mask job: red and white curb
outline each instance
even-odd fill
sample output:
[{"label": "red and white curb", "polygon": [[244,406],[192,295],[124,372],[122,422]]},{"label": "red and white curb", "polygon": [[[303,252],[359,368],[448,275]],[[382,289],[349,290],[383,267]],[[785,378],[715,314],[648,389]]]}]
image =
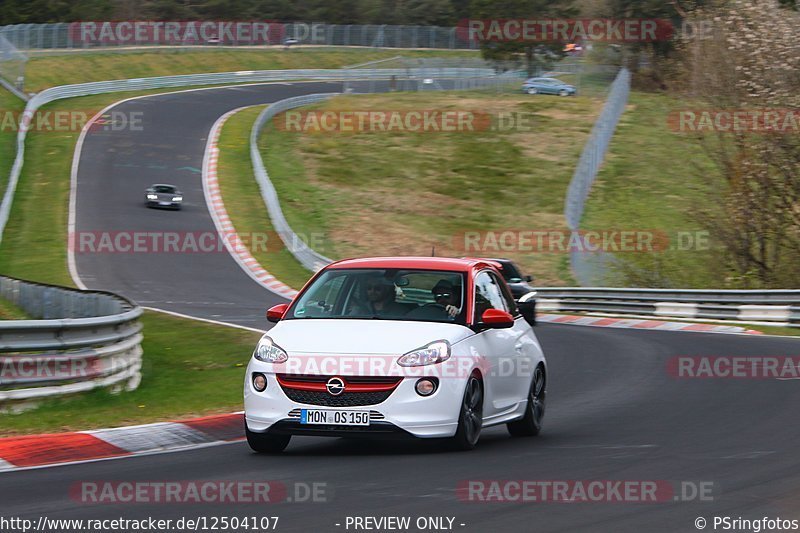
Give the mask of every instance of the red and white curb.
[{"label": "red and white curb", "polygon": [[229,117],[248,107],[242,107],[231,111],[220,117],[213,126],[210,132],[205,151],[202,173],[204,194],[208,208],[217,230],[223,238],[229,252],[245,272],[259,284],[276,294],[291,300],[298,292],[277,279],[260,265],[240,239],[225,208],[218,181],[217,169],[219,153],[218,142],[223,125]]},{"label": "red and white curb", "polygon": [[0,438],[0,472],[20,469],[134,456],[236,441],[244,438],[242,412],[204,417],[177,422],[158,423],[118,428],[92,430],[88,431]]},{"label": "red and white curb", "polygon": [[649,319],[631,319],[604,317],[552,314],[537,315],[537,321],[551,323],[598,327],[623,328],[654,330],[698,332],[760,335],[764,333],[736,326],[718,325],[698,323],[673,322]]}]

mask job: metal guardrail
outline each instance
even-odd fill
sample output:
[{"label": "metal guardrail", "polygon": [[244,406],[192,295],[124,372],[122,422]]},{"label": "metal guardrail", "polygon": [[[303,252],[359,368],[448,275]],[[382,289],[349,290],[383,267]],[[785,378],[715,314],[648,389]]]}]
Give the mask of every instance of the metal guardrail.
[{"label": "metal guardrail", "polygon": [[600,288],[537,288],[537,311],[585,312],[682,318],[750,322],[763,322],[800,328],[800,290],[733,290]]},{"label": "metal guardrail", "polygon": [[141,380],[142,348],[142,326],[138,320],[143,310],[130,301],[114,294],[98,291],[82,291],[0,276],[0,297],[20,308],[34,319],[0,321],[0,409],[19,409],[19,402],[91,390],[96,388],[135,389]]},{"label": "metal guardrail", "polygon": [[[629,97],[631,76],[629,71],[624,68],[620,70],[610,88],[607,99],[600,116],[595,123],[589,138],[582,152],[567,191],[565,202],[564,215],[569,229],[576,232],[579,228],[586,200],[603,162],[619,121],[625,109]],[[595,265],[602,264],[603,258],[595,263],[587,262],[585,254],[573,251],[570,255],[570,262],[573,272],[579,283],[586,285],[593,283],[592,271],[597,269]]]},{"label": "metal guardrail", "polygon": [[326,93],[301,96],[282,100],[272,104],[260,113],[252,128],[250,136],[250,152],[256,180],[258,184],[273,227],[287,248],[302,265],[313,272],[332,262],[332,260],[313,250],[290,227],[282,211],[276,190],[270,179],[263,162],[258,145],[258,138],[262,130],[274,116],[284,111],[323,101],[337,95],[337,93]]},{"label": "metal guardrail", "polygon": [[[389,79],[393,76],[402,77],[474,78],[482,76],[493,76],[494,70],[482,68],[442,68],[354,69],[313,69],[250,71],[186,75],[118,80],[60,86],[47,89],[37,94],[27,102],[24,112],[27,116],[32,116],[43,105],[61,99],[116,92],[146,90],[163,88],[302,80],[307,81],[321,80],[338,81],[365,79]],[[9,216],[14,195],[24,161],[24,146],[29,121],[21,121],[20,128],[17,137],[17,150],[15,159],[0,207],[0,243]]]}]

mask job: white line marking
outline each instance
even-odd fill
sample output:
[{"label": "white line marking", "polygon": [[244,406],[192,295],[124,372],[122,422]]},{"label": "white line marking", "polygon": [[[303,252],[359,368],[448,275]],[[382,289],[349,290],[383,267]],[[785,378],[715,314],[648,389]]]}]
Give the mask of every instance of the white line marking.
[{"label": "white line marking", "polygon": [[263,334],[267,331],[259,329],[228,322],[219,321],[211,319],[194,316],[154,307],[141,306],[142,308],[151,311],[158,312],[182,318],[209,323],[217,325],[235,328],[249,331]]}]

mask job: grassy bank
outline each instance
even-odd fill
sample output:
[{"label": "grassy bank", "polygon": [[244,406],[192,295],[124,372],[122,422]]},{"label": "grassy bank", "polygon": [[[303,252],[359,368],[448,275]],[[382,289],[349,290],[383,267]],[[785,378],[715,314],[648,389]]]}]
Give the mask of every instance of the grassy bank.
[{"label": "grassy bank", "polygon": [[305,235],[324,235],[317,251],[334,258],[364,255],[429,255],[434,247],[438,255],[504,255],[515,259],[543,285],[559,285],[571,282],[566,255],[554,253],[536,254],[524,251],[505,251],[488,246],[477,249],[465,245],[465,231],[544,230],[564,230],[563,197],[583,145],[602,105],[602,100],[588,97],[565,98],[480,92],[450,93],[400,93],[384,95],[343,96],[313,108],[322,111],[468,111],[496,116],[525,116],[524,127],[470,131],[463,129],[449,132],[367,131],[357,133],[291,132],[280,126],[282,117],[278,116],[259,139],[262,153],[288,219],[294,230]]},{"label": "grassy bank", "polygon": [[24,102],[5,89],[0,87],[0,112],[2,112],[0,123],[0,199],[5,189],[16,151],[16,128],[18,113],[21,113],[24,108]]},{"label": "grassy bank", "polygon": [[4,299],[0,298],[0,320],[23,320],[29,318],[25,312],[21,309],[12,303]]},{"label": "grassy bank", "polygon": [[584,229],[601,230],[617,228],[659,232],[669,238],[667,249],[650,253],[630,253],[617,255],[628,264],[628,269],[612,269],[606,283],[610,285],[696,287],[720,287],[724,284],[716,270],[710,248],[715,244],[707,240],[703,229],[691,214],[705,196],[706,187],[699,176],[715,170],[698,141],[685,134],[674,132],[668,125],[667,118],[671,110],[685,107],[686,103],[665,95],[634,93],[609,148],[609,153],[588,199],[582,225]]},{"label": "grassy bank", "polygon": [[300,48],[289,50],[276,49],[246,50],[202,50],[171,49],[140,51],[115,51],[32,56],[26,66],[26,90],[37,92],[45,88],[65,84],[121,79],[186,74],[256,70],[334,68],[394,57],[399,55],[411,59],[436,57],[457,59],[478,57],[475,53],[464,51],[430,50],[392,50],[365,48]]},{"label": "grassy bank", "polygon": [[218,179],[225,205],[232,222],[240,235],[266,235],[268,239],[265,246],[250,247],[251,252],[261,265],[280,280],[293,288],[300,289],[310,276],[310,272],[296,261],[274,232],[258,186],[254,178],[249,149],[249,136],[254,121],[263,108],[260,106],[242,111],[232,116],[224,125],[219,141]]},{"label": "grassy bank", "polygon": [[[145,328],[143,382],[137,391],[115,395],[100,391],[48,402],[34,410],[18,415],[0,415],[0,435],[122,425],[180,418],[199,414],[225,412],[241,408],[241,384],[243,369],[258,337],[255,333],[147,312],[143,319]],[[28,137],[25,163],[0,251],[0,273],[42,282],[73,286],[66,264],[66,233],[71,164],[78,132],[32,132]],[[110,103],[135,94],[131,93],[96,96],[57,102],[46,106],[45,111],[76,109],[98,111]]]}]

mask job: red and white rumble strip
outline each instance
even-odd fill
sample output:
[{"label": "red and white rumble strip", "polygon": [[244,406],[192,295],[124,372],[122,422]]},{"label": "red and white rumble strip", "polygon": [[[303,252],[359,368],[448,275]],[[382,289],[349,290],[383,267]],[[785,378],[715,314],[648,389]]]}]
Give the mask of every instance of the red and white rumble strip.
[{"label": "red and white rumble strip", "polygon": [[718,325],[698,323],[673,322],[649,319],[634,319],[588,316],[551,314],[537,314],[537,321],[573,325],[601,327],[677,331],[738,334],[747,334],[760,335],[762,332],[736,326]]},{"label": "red and white rumble strip", "polygon": [[240,440],[244,438],[242,412],[204,417],[177,422],[171,422],[77,432],[0,438],[0,471],[96,460],[158,452]]},{"label": "red and white rumble strip", "polygon": [[231,111],[219,118],[212,127],[206,147],[203,166],[203,187],[207,205],[218,232],[223,236],[227,247],[232,256],[248,275],[257,282],[272,292],[289,299],[293,299],[298,292],[277,279],[262,267],[252,255],[239,237],[226,211],[218,182],[217,169],[219,152],[218,142],[223,125],[228,118],[237,112],[246,108],[239,108]]}]

